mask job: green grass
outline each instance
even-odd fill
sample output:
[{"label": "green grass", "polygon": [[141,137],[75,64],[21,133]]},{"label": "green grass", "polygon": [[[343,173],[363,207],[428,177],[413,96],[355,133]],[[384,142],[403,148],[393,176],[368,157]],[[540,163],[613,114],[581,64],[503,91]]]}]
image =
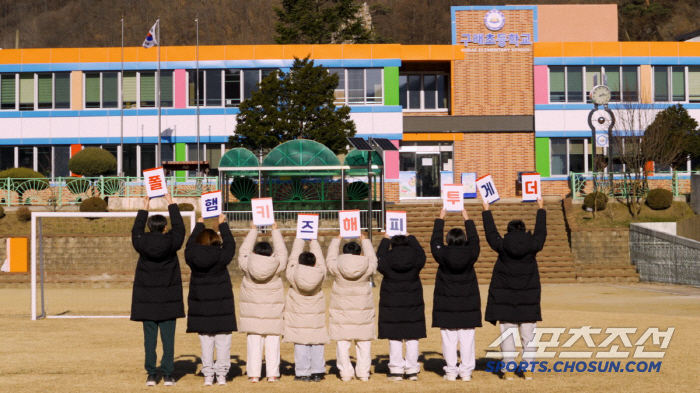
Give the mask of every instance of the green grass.
[{"label": "green grass", "polygon": [[637,222],[675,222],[689,218],[695,215],[688,203],[682,202],[673,202],[672,206],[665,210],[653,210],[644,204],[636,222],[633,218],[627,207],[624,203],[608,203],[606,210],[597,212],[594,219],[592,212],[588,212],[583,209],[583,205],[574,204],[569,218],[575,224],[582,228],[609,227],[629,227],[630,223]]}]

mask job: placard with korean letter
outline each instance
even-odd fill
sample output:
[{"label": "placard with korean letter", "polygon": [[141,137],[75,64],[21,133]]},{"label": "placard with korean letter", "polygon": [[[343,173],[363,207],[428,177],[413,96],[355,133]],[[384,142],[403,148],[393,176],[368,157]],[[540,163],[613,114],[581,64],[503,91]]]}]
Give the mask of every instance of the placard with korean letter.
[{"label": "placard with korean letter", "polygon": [[461,181],[463,186],[464,198],[477,198],[476,181],[476,177],[477,179],[476,173],[473,172],[469,173],[461,173]]},{"label": "placard with korean letter", "polygon": [[200,204],[201,214],[203,218],[208,218],[217,217],[221,214],[222,208],[222,193],[219,189],[218,191],[203,193],[200,200]]},{"label": "placard with korean letter", "polygon": [[398,235],[407,235],[407,215],[405,211],[386,211],[386,232],[389,237],[392,237]]},{"label": "placard with korean letter", "polygon": [[297,233],[296,237],[301,239],[308,240],[315,240],[318,236],[319,218],[319,214],[298,214]]},{"label": "placard with korean letter", "polygon": [[274,212],[273,207],[272,198],[251,198],[251,204],[253,217],[253,221],[254,225],[259,226],[268,226],[274,224]]},{"label": "placard with korean letter", "polygon": [[538,198],[541,198],[541,178],[539,173],[527,173],[522,175],[522,192],[523,202],[532,202],[537,201]]},{"label": "placard with korean letter", "polygon": [[483,200],[490,204],[494,203],[500,199],[500,197],[497,191],[491,175],[486,175],[476,180],[476,184],[480,194]]},{"label": "placard with korean letter", "polygon": [[464,205],[463,186],[460,184],[445,184],[442,188],[443,207],[446,211],[451,212],[460,212],[464,209]]},{"label": "placard with korean letter", "polygon": [[338,213],[340,228],[340,233],[343,238],[359,238],[361,234],[360,225],[360,210],[347,210],[345,211],[339,211]]},{"label": "placard with korean letter", "polygon": [[144,181],[146,185],[146,191],[148,197],[153,198],[163,196],[168,193],[165,177],[164,171],[162,167],[157,168],[149,169],[143,171],[144,177]]}]

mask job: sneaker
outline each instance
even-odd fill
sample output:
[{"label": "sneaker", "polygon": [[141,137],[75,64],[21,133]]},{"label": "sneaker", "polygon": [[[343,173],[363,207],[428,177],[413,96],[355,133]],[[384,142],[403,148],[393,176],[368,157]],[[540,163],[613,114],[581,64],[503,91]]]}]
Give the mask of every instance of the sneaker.
[{"label": "sneaker", "polygon": [[294,379],[294,381],[309,382],[313,379],[309,376],[295,376]]},{"label": "sneaker", "polygon": [[411,374],[407,374],[406,377],[407,377],[409,381],[418,381],[418,375],[417,373],[413,373]]},{"label": "sneaker", "polygon": [[227,385],[227,380],[226,375],[216,375],[217,385],[223,386]]},{"label": "sneaker", "polygon": [[320,382],[325,379],[325,374],[321,373],[312,374],[310,380],[314,382]]},{"label": "sneaker", "polygon": [[360,377],[358,378],[360,381],[367,382],[368,382],[370,378],[371,377]]},{"label": "sneaker", "polygon": [[462,381],[467,382],[471,381],[471,374],[461,374],[460,377]]},{"label": "sneaker", "polygon": [[153,374],[155,375],[148,375],[146,383],[146,386],[156,386],[157,382],[157,375]]},{"label": "sneaker", "polygon": [[215,376],[205,376],[204,381],[204,386],[212,386],[214,381]]},{"label": "sneaker", "polygon": [[514,372],[510,372],[506,371],[505,373],[504,371],[503,378],[505,380],[514,380],[515,375]]},{"label": "sneaker", "polygon": [[523,375],[526,381],[527,380],[533,380],[533,372],[531,371],[525,371],[524,370]]},{"label": "sneaker", "polygon": [[176,382],[174,378],[170,375],[164,375],[163,378],[164,386],[172,386],[176,385]]},{"label": "sneaker", "polygon": [[348,382],[352,381],[353,377],[341,377],[341,381],[344,382]]},{"label": "sneaker", "polygon": [[389,373],[387,377],[387,380],[390,381],[402,381],[403,379],[403,375],[401,374],[397,374]]},{"label": "sneaker", "polygon": [[269,382],[279,382],[279,377],[268,377],[267,380]]},{"label": "sneaker", "polygon": [[260,382],[259,381],[260,377],[250,377],[248,378],[249,382],[254,383]]},{"label": "sneaker", "polygon": [[442,378],[447,381],[456,381],[456,376],[451,374],[447,374]]}]

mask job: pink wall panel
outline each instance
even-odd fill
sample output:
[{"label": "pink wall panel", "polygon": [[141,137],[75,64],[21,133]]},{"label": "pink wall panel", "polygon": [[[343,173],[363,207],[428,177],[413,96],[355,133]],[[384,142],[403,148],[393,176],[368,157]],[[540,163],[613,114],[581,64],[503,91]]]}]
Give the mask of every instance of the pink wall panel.
[{"label": "pink wall panel", "polygon": [[[399,151],[393,151],[391,152],[385,152],[385,179],[390,180],[397,180],[399,177]],[[391,142],[396,146],[399,147],[399,141],[395,140]]]},{"label": "pink wall panel", "polygon": [[174,70],[174,83],[175,87],[174,98],[174,108],[186,108],[187,94],[187,79],[186,70],[182,69]]},{"label": "pink wall panel", "polygon": [[549,104],[548,66],[544,65],[535,65],[534,68],[534,96],[535,104]]}]

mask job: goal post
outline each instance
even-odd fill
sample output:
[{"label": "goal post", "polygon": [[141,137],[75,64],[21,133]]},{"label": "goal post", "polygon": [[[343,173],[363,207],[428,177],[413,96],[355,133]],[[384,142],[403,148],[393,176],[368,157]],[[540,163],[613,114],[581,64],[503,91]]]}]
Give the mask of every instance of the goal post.
[{"label": "goal post", "polygon": [[[41,218],[135,218],[138,212],[92,212],[88,213],[76,212],[31,212],[31,231],[30,238],[31,258],[30,262],[31,276],[31,320],[37,320],[37,220]],[[196,223],[196,211],[185,211],[180,214],[190,220],[190,234],[193,230]],[[169,212],[165,211],[154,211],[149,213],[149,216],[159,214],[165,216],[169,216]]]}]

